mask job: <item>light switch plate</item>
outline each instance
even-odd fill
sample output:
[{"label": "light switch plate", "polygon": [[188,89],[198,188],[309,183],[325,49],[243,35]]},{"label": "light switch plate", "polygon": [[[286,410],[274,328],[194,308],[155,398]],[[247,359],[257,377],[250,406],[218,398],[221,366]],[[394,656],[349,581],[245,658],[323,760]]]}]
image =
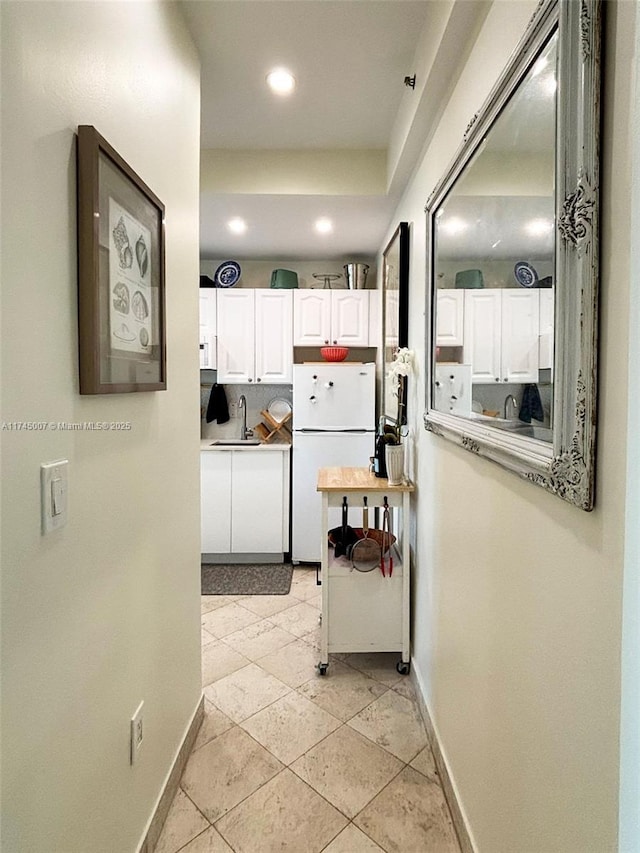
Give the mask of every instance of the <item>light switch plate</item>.
[{"label": "light switch plate", "polygon": [[68,516],[67,505],[68,479],[68,460],[64,459],[48,463],[41,464],[41,509],[42,533],[45,534],[58,529],[66,525]]}]

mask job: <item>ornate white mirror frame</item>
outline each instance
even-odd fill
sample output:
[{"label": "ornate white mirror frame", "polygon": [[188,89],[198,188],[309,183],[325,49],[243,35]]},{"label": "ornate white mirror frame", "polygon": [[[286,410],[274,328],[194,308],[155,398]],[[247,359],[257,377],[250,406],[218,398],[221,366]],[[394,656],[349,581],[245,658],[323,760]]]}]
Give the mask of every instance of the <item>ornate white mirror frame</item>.
[{"label": "ornate white mirror frame", "polygon": [[[451,440],[473,453],[489,458],[587,512],[594,506],[596,404],[599,207],[600,75],[600,57],[602,6],[599,0],[541,0],[520,43],[480,112],[473,117],[450,167],[434,189],[427,202],[427,353],[431,354],[424,422],[426,430]],[[555,321],[552,443],[494,427],[482,421],[435,409],[435,311],[435,215],[477,151],[555,31],[558,35],[555,159]]]}]

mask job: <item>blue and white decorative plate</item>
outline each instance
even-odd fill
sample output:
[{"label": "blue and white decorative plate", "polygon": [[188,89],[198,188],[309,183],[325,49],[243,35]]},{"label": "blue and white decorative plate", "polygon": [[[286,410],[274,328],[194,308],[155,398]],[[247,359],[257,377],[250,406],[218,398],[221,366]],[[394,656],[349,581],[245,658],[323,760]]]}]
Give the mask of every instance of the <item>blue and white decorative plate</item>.
[{"label": "blue and white decorative plate", "polygon": [[230,287],[235,285],[238,281],[241,274],[241,270],[240,266],[237,262],[229,260],[222,263],[217,269],[214,276],[214,280],[217,287]]},{"label": "blue and white decorative plate", "polygon": [[538,275],[535,269],[529,264],[523,261],[519,261],[514,268],[514,275],[518,284],[524,287],[530,288],[535,286],[538,280]]}]

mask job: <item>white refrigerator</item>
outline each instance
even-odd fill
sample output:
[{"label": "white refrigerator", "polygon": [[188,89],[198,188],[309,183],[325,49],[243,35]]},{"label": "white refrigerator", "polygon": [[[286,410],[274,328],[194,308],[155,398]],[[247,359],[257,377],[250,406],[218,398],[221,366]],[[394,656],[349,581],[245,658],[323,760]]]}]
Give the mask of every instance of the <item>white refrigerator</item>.
[{"label": "white refrigerator", "polygon": [[[374,452],[375,434],[375,365],[350,363],[294,364],[293,387],[292,535],[292,558],[294,562],[319,562],[321,558],[321,497],[316,490],[318,469],[324,467],[367,467]],[[331,510],[329,529],[341,523],[340,510]],[[349,522],[352,526],[361,526],[361,508],[357,508]]]}]

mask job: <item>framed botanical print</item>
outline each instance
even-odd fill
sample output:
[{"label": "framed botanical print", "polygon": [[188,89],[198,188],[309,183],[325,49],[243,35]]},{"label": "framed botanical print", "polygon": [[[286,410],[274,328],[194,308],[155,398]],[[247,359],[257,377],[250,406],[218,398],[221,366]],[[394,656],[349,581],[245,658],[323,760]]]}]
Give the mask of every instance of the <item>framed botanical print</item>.
[{"label": "framed botanical print", "polygon": [[164,246],[164,205],[118,153],[92,126],[79,126],[77,143],[79,357],[81,394],[100,394],[163,390],[166,386],[165,271]]}]

